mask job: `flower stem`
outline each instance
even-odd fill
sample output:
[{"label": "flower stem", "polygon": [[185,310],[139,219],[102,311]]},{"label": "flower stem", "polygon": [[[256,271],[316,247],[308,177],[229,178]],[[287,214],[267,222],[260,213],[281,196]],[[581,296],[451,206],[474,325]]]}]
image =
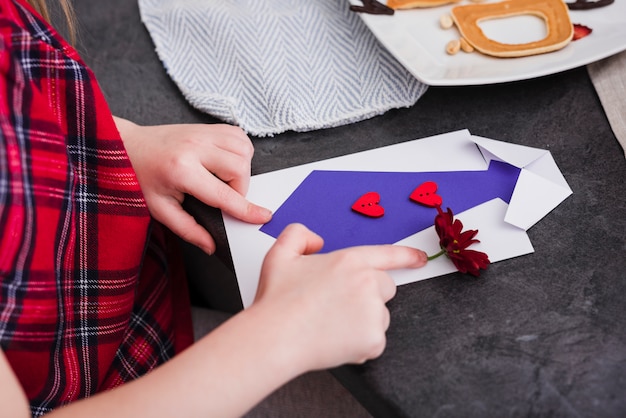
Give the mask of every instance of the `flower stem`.
[{"label": "flower stem", "polygon": [[433,255],[427,257],[428,262],[429,261],[433,260],[442,255],[446,253],[446,250],[444,249],[440,249],[442,250]]}]

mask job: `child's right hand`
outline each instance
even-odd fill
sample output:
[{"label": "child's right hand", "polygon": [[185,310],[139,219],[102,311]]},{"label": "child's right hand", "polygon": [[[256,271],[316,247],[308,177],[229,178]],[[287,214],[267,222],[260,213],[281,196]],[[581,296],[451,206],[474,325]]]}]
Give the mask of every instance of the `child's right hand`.
[{"label": "child's right hand", "polygon": [[386,303],[396,294],[396,285],[385,270],[422,267],[427,261],[427,256],[423,251],[413,248],[388,245],[355,247],[324,254],[314,254],[322,248],[323,239],[300,224],[292,224],[284,230],[266,256],[263,266],[254,306],[275,312],[273,320],[280,322],[280,327],[290,335],[281,341],[291,341],[290,347],[282,347],[291,358],[293,365],[301,365],[301,372],[333,367],[346,363],[360,363],[381,355],[386,345],[386,333],[390,319]]}]

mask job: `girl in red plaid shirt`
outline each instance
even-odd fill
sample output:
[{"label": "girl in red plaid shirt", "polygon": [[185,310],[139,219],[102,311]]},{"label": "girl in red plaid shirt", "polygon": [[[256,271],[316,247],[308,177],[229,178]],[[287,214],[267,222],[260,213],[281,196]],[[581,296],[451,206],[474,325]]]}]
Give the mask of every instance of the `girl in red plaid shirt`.
[{"label": "girl in red plaid shirt", "polygon": [[180,207],[185,192],[246,222],[267,223],[271,212],[246,200],[253,146],[241,129],[226,125],[187,125],[143,127],[112,116],[94,77],[73,48],[45,22],[45,1],[0,0],[0,347],[0,402],[3,412],[13,417],[46,414],[80,416],[240,416],[277,388],[304,372],[375,358],[383,352],[389,317],[385,304],[395,293],[395,285],[384,270],[424,265],[424,252],[402,247],[360,247],[319,256],[322,240],[299,224],[288,226],[267,254],[254,304],[193,344],[190,309],[183,271],[169,236],[172,232],[212,254],[215,248],[213,238]]}]

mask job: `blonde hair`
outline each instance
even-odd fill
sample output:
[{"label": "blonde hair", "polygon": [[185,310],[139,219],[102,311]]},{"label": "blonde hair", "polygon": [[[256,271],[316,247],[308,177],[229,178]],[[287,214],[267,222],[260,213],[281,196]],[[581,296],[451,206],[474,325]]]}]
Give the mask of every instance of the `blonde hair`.
[{"label": "blonde hair", "polygon": [[[74,44],[76,37],[76,19],[73,8],[69,0],[56,0],[62,11],[64,16],[67,29],[69,37],[70,43]],[[50,21],[50,15],[48,7],[46,0],[27,0],[49,23]]]}]

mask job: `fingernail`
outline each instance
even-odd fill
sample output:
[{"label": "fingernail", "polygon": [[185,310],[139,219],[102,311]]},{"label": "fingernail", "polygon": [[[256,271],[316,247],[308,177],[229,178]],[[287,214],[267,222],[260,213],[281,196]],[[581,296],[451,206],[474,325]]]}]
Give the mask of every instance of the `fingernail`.
[{"label": "fingernail", "polygon": [[215,250],[214,246],[204,245],[202,249],[206,254],[210,256],[214,254]]}]

